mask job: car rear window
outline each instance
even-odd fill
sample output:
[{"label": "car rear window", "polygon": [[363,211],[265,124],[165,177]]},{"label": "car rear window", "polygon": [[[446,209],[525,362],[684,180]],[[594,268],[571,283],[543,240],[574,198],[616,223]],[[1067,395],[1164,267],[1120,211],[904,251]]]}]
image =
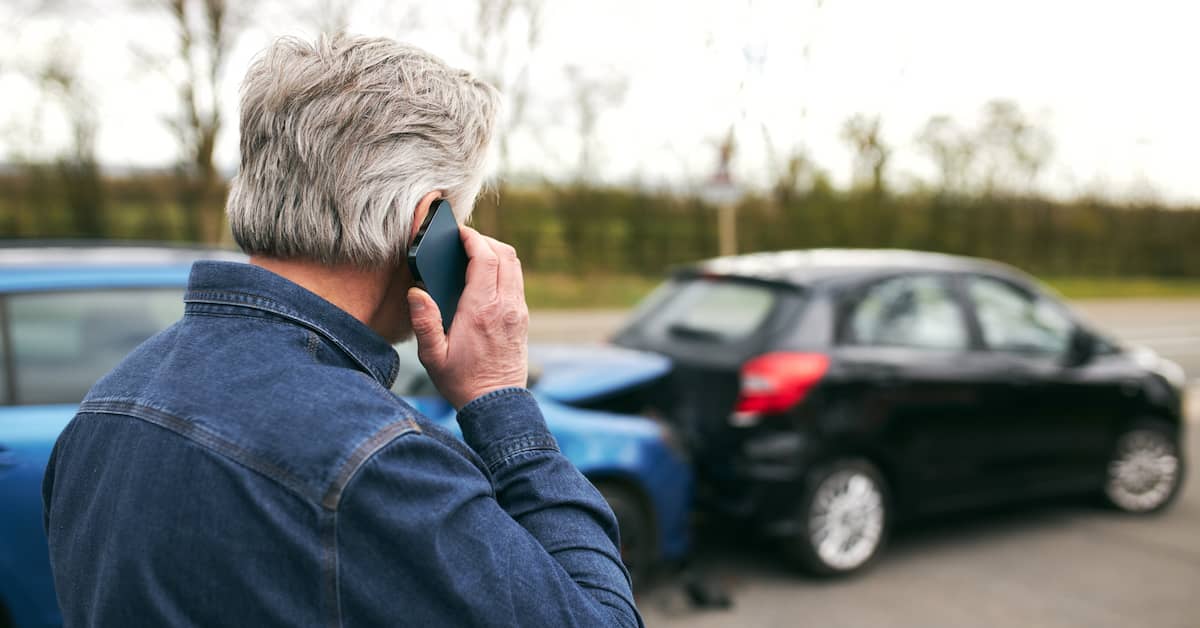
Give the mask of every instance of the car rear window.
[{"label": "car rear window", "polygon": [[183,313],[182,289],[113,289],[44,293],[13,294],[6,298],[11,348],[11,363],[14,373],[14,390],[10,391],[18,404],[45,404],[78,403],[95,382],[115,366],[140,343],[179,319]]},{"label": "car rear window", "polygon": [[669,337],[705,341],[732,341],[747,337],[760,329],[775,306],[778,296],[770,287],[754,283],[712,278],[699,278],[688,280],[677,280],[667,284],[647,300],[653,301],[653,307],[644,311],[634,324],[648,337]]}]

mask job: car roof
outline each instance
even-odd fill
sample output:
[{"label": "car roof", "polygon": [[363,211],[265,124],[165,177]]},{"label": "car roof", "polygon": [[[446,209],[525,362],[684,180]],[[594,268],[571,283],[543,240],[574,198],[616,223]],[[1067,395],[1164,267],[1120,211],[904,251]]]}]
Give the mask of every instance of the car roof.
[{"label": "car roof", "polygon": [[830,249],[817,249],[778,251],[714,258],[681,268],[679,272],[685,275],[708,275],[740,277],[770,282],[804,286],[828,280],[900,271],[971,272],[1024,279],[1024,273],[1002,263],[976,258],[929,252],[895,249]]},{"label": "car roof", "polygon": [[37,291],[94,287],[118,287],[181,286],[185,284],[193,262],[203,259],[214,259],[228,261],[245,261],[246,255],[225,249],[163,245],[112,243],[95,244],[70,242],[48,242],[33,244],[26,242],[0,244],[0,292]]}]

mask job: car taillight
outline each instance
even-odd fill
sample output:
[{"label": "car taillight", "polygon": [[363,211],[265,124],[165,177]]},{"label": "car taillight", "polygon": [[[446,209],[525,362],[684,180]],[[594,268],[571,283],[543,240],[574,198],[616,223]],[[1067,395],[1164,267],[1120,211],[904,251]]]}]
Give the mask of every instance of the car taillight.
[{"label": "car taillight", "polygon": [[741,374],[741,387],[737,403],[730,419],[731,423],[738,426],[754,425],[761,416],[785,412],[801,402],[807,394],[828,371],[829,359],[825,354],[806,353],[776,352],[763,355],[749,361],[743,366]]}]

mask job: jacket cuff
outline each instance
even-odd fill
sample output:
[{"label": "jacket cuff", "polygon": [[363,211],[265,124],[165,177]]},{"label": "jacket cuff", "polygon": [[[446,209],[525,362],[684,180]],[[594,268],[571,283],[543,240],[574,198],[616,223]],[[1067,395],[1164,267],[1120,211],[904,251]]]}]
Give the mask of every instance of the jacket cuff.
[{"label": "jacket cuff", "polygon": [[465,441],[483,460],[490,470],[494,471],[516,456],[533,451],[558,451],[557,444],[547,427],[536,401],[527,389],[515,387],[492,391],[469,402],[458,413],[457,417]]}]

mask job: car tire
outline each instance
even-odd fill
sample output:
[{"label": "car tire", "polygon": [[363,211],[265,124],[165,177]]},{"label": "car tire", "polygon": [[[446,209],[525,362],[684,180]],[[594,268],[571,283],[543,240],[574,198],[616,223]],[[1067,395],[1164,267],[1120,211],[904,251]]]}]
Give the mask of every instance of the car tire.
[{"label": "car tire", "polygon": [[1180,491],[1185,471],[1176,432],[1171,426],[1160,421],[1139,421],[1127,427],[1116,439],[1105,470],[1104,498],[1111,507],[1131,514],[1149,514],[1159,512],[1168,507]]},{"label": "car tire", "polygon": [[883,476],[875,466],[865,459],[849,458],[835,461],[819,468],[808,475],[799,508],[797,533],[785,541],[788,552],[798,566],[815,575],[825,577],[843,576],[862,571],[874,561],[885,545],[891,517],[888,489]]},{"label": "car tire", "polygon": [[639,588],[648,583],[653,572],[655,539],[652,517],[642,501],[634,491],[618,483],[606,482],[598,482],[596,486],[613,511],[619,527],[621,558],[629,572],[634,589]]}]

